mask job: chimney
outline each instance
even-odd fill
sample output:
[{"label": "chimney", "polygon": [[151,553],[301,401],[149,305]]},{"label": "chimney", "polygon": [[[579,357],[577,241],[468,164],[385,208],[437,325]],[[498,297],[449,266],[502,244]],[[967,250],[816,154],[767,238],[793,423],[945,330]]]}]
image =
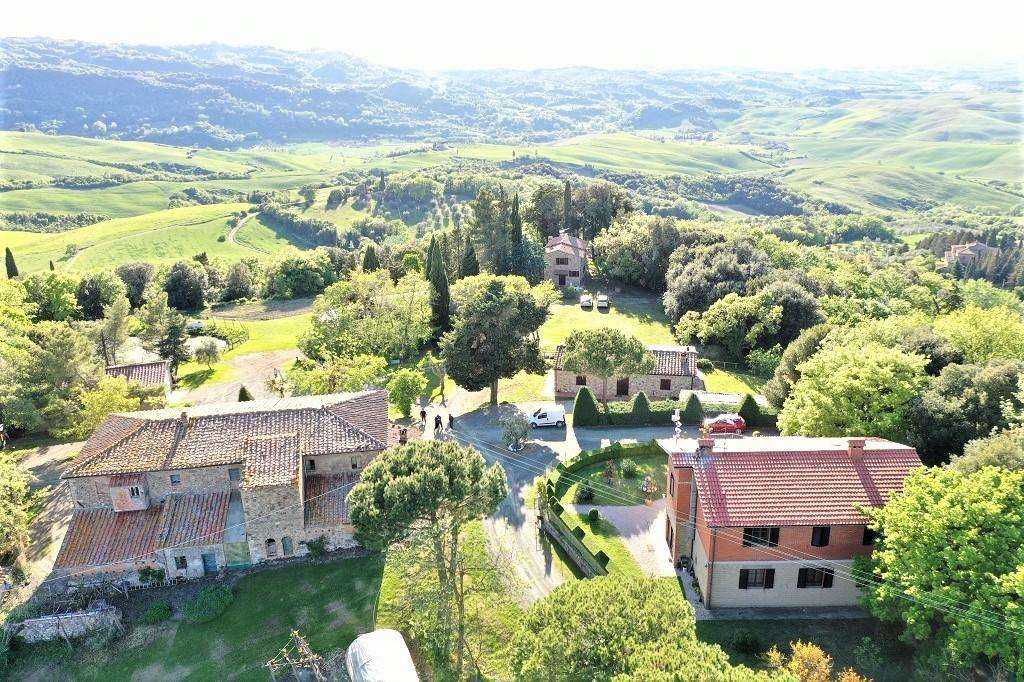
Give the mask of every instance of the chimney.
[{"label": "chimney", "polygon": [[863,459],[865,448],[865,438],[848,438],[848,454],[852,460],[859,460]]},{"label": "chimney", "polygon": [[697,453],[700,458],[711,457],[714,445],[714,439],[710,437],[702,437],[697,439]]}]

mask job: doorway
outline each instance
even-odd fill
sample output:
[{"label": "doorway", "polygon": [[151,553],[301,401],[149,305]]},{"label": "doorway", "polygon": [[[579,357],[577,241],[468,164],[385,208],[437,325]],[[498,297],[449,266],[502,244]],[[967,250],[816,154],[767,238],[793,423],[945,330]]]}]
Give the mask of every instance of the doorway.
[{"label": "doorway", "polygon": [[617,380],[616,385],[616,397],[624,397],[629,395],[629,377],[623,378]]},{"label": "doorway", "polygon": [[558,274],[558,286],[563,287],[565,286],[567,281],[566,279],[566,275],[562,274]]},{"label": "doorway", "polygon": [[203,567],[205,575],[210,575],[218,572],[217,564],[216,555],[212,553],[203,553],[201,558],[202,558]]}]

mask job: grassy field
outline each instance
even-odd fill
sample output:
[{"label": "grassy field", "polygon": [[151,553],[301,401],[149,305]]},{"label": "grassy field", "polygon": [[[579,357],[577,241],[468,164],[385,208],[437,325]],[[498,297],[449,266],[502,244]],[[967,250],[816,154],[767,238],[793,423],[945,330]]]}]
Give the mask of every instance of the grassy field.
[{"label": "grassy field", "polygon": [[[870,619],[845,620],[841,619],[796,619],[792,620],[745,621],[705,620],[696,622],[698,638],[706,642],[718,644],[728,653],[733,664],[743,664],[756,669],[765,667],[760,653],[754,654],[737,650],[735,643],[738,634],[753,634],[758,640],[758,651],[762,653],[774,645],[784,652],[788,652],[789,643],[797,640],[814,642],[833,658],[834,672],[850,666],[878,682],[895,682],[913,678],[914,668],[910,651],[899,643],[891,633],[884,630],[877,621]],[[874,641],[881,650],[880,664],[875,668],[866,665],[864,656],[858,656],[856,650],[866,636]]]},{"label": "grassy field", "polygon": [[741,394],[748,393],[755,394],[760,393],[766,381],[765,379],[751,374],[721,369],[717,369],[704,373],[705,381],[705,389],[710,392],[720,393]]},{"label": "grassy field", "polygon": [[610,558],[606,568],[610,574],[619,574],[639,578],[644,576],[644,572],[629,550],[615,526],[603,518],[599,520],[597,524],[591,524],[584,514],[577,513],[573,505],[564,505],[564,510],[562,518],[570,529],[580,525],[587,531],[582,543],[594,554],[602,550]]},{"label": "grassy field", "polygon": [[[223,615],[209,623],[196,625],[176,620],[153,626],[139,626],[113,642],[86,643],[69,653],[62,642],[20,647],[14,651],[14,666],[11,679],[63,679],[86,680],[171,679],[220,680],[264,679],[269,675],[262,665],[286,644],[292,629],[300,630],[315,651],[325,654],[343,649],[359,634],[373,629],[373,613],[385,563],[377,556],[311,564],[302,564],[260,571],[241,578],[235,586],[235,600]],[[143,590],[132,595],[143,604],[152,598]]]},{"label": "grassy field", "polygon": [[[605,477],[607,463],[603,462],[592,464],[573,474],[573,478],[591,480],[594,493],[594,500],[587,504],[602,505],[631,505],[642,504],[644,499],[642,484],[645,476],[651,476],[661,488],[666,478],[666,457],[663,455],[649,456],[628,457],[639,466],[639,473],[633,478],[625,478],[621,473],[622,460],[617,461],[617,476],[610,481]],[[575,499],[576,492],[582,483],[573,483],[567,490],[560,501],[563,505],[572,504]]]},{"label": "grassy field", "polygon": [[551,306],[551,314],[540,330],[542,348],[551,351],[566,339],[572,330],[602,327],[612,327],[635,336],[647,344],[676,344],[658,296],[629,293],[620,295],[610,294],[611,308],[606,313],[595,308],[585,309],[573,302],[556,303]]}]

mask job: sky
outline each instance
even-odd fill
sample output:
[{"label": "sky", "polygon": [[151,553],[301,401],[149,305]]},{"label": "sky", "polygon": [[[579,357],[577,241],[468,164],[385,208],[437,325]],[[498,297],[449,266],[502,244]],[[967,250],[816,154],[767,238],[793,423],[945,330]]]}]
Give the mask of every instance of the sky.
[{"label": "sky", "polygon": [[234,45],[267,45],[288,49],[323,49],[345,52],[384,65],[425,70],[581,66],[666,69],[679,68],[740,67],[779,70],[937,66],[961,66],[1024,61],[1019,27],[1024,26],[1024,3],[1019,0],[972,0],[968,3],[939,0],[678,0],[669,3],[650,0],[589,1],[565,0],[445,0],[412,2],[385,0],[284,1],[176,0],[172,3],[147,3],[136,0],[51,0],[47,2],[11,2],[4,8],[0,26],[1,36],[43,36],[109,43],[177,45],[216,42]]}]

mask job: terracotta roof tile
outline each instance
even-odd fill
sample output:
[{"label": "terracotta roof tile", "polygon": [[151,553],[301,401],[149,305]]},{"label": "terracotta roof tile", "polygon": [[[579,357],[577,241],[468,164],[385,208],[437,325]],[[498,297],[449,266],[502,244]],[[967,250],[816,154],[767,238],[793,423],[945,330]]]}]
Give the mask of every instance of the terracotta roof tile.
[{"label": "terracotta roof tile", "polygon": [[679,449],[671,439],[659,441],[670,453],[673,467],[692,466],[705,520],[712,527],[863,524],[866,520],[858,507],[884,505],[892,494],[902,489],[904,478],[922,463],[913,448],[881,439],[867,438],[863,455],[850,455],[846,439],[769,437],[753,439],[718,439],[710,456],[694,455],[696,444],[693,440],[682,441]]},{"label": "terracotta roof tile", "polygon": [[114,377],[123,377],[129,381],[133,381],[146,385],[156,385],[165,386],[169,380],[169,362],[165,360],[151,362],[109,366],[105,368],[106,375]]},{"label": "terracotta roof tile", "polygon": [[244,477],[241,485],[248,488],[291,484],[297,481],[299,468],[298,443],[296,434],[283,434],[283,435],[249,438],[245,439],[242,449],[245,457]]},{"label": "terracotta roof tile", "polygon": [[328,527],[349,522],[347,500],[347,496],[352,487],[358,480],[359,472],[355,471],[345,474],[305,474],[304,479],[304,498],[305,502],[304,519],[305,527]]},{"label": "terracotta roof tile", "polygon": [[584,240],[568,235],[560,235],[548,238],[546,244],[546,252],[559,251],[563,251],[567,253],[571,253],[581,257],[586,257],[588,254],[588,243]]},{"label": "terracotta roof tile", "polygon": [[386,391],[368,391],[362,393],[313,396],[197,406],[181,410],[167,409],[111,415],[88,440],[65,477],[167,470],[242,463],[246,456],[242,446],[245,438],[295,434],[300,456],[385,449],[388,433]]},{"label": "terracotta roof tile", "polygon": [[201,494],[190,494],[170,495],[164,502],[161,517],[159,548],[189,547],[222,544],[230,497],[229,491]]},{"label": "terracotta roof tile", "polygon": [[[693,346],[667,346],[651,345],[646,348],[654,355],[656,363],[655,368],[650,374],[654,375],[681,376],[690,376],[696,373],[697,352]],[[554,366],[556,370],[564,370],[563,361],[564,344],[556,347]]]}]

